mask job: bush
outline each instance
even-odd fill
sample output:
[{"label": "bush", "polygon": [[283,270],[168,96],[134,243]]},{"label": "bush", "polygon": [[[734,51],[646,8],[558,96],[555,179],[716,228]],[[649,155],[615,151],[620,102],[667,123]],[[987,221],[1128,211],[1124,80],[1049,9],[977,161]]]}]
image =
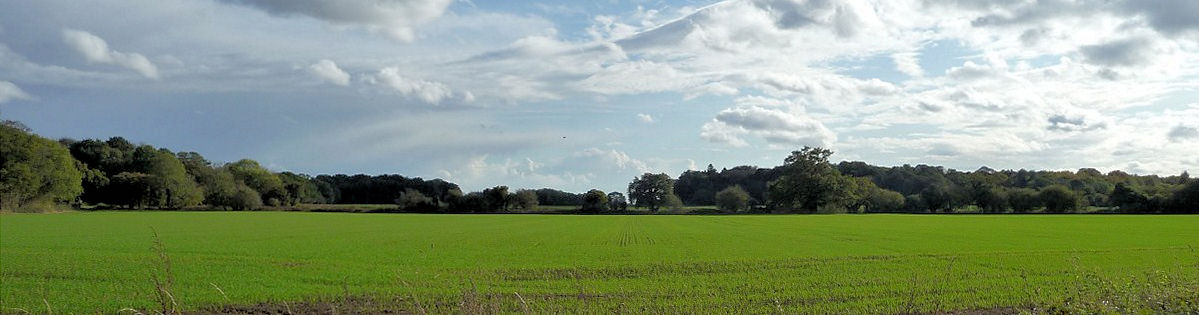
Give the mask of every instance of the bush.
[{"label": "bush", "polygon": [[523,189],[518,191],[512,195],[514,200],[513,199],[514,206],[527,211],[535,210],[539,206],[538,196],[535,190]]},{"label": "bush", "polygon": [[905,206],[905,197],[901,194],[897,192],[879,188],[872,189],[867,197],[867,212],[894,212],[901,211]]},{"label": "bush", "polygon": [[608,206],[608,195],[602,191],[595,189],[593,189],[584,194],[583,199],[582,212],[598,212],[607,210]]},{"label": "bush", "polygon": [[1054,213],[1058,213],[1073,212],[1081,207],[1081,197],[1076,193],[1065,186],[1061,185],[1054,185],[1042,189],[1039,193],[1039,198],[1045,206],[1047,212]]},{"label": "bush", "polygon": [[675,210],[684,208],[684,204],[678,196],[672,193],[667,195],[664,201],[663,207],[667,209],[673,209]]},{"label": "bush", "polygon": [[750,197],[748,193],[738,185],[726,188],[715,194],[714,199],[719,209],[730,212],[740,212],[748,209],[749,201]]},{"label": "bush", "polygon": [[1175,192],[1169,200],[1167,212],[1176,213],[1199,213],[1199,180],[1190,180],[1190,182],[1181,189]]},{"label": "bush", "polygon": [[423,212],[428,212],[438,210],[438,206],[434,199],[426,196],[419,191],[414,189],[408,188],[396,199],[396,203],[401,211]]},{"label": "bush", "polygon": [[1040,198],[1034,190],[1026,188],[1019,188],[1008,191],[1008,202],[1015,213],[1027,213],[1041,206],[1042,203]]},{"label": "bush", "polygon": [[228,201],[228,206],[234,210],[253,210],[260,209],[263,205],[262,200],[257,191],[245,185],[237,185],[232,195]]}]

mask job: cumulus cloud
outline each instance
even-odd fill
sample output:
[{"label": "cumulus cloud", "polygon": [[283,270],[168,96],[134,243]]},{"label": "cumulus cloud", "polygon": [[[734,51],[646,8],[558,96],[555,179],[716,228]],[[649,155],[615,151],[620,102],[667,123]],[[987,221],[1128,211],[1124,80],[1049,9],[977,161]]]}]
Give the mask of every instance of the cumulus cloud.
[{"label": "cumulus cloud", "polygon": [[26,93],[13,83],[6,81],[0,81],[0,104],[6,103],[15,100],[26,100],[31,99],[31,96]]},{"label": "cumulus cloud", "polygon": [[452,99],[458,99],[465,103],[468,103],[474,100],[474,94],[467,92],[457,94],[447,85],[440,82],[424,80],[403,75],[398,67],[388,67],[380,70],[375,74],[366,78],[366,82],[370,84],[381,85],[404,96],[418,99],[426,103],[436,105],[444,101]]},{"label": "cumulus cloud", "polygon": [[644,123],[651,123],[655,122],[655,120],[651,115],[642,113],[640,113],[636,115],[639,121],[643,122]]},{"label": "cumulus cloud", "polygon": [[413,42],[417,36],[414,27],[427,23],[443,15],[453,0],[290,0],[286,1],[272,0],[221,0],[225,2],[245,5],[263,10],[271,14],[281,16],[306,16],[337,25],[360,26],[372,31],[380,32],[396,40],[407,42]]},{"label": "cumulus cloud", "polygon": [[111,49],[105,40],[89,32],[71,29],[64,29],[62,32],[62,37],[65,42],[84,57],[88,62],[106,64],[112,64],[127,68],[136,72],[147,78],[154,79],[158,79],[159,75],[157,66],[144,56],[138,53],[126,53]]},{"label": "cumulus cloud", "polygon": [[771,144],[790,146],[806,145],[828,147],[835,141],[836,136],[819,121],[804,115],[795,114],[779,110],[764,108],[756,106],[746,106],[726,109],[718,113],[716,117],[703,126],[701,132],[701,138],[712,142],[723,143],[734,146],[744,146],[749,144],[741,136],[748,135],[759,137]]},{"label": "cumulus cloud", "polygon": [[309,66],[308,71],[322,80],[340,86],[348,86],[350,82],[350,75],[339,67],[332,61],[327,59],[323,59]]}]

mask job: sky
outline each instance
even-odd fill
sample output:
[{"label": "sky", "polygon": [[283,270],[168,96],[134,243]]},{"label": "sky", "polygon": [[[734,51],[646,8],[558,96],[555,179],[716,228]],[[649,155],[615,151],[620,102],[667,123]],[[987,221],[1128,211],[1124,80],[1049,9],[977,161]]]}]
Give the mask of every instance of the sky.
[{"label": "sky", "polygon": [[968,171],[976,168],[1071,170],[1085,167],[1170,176],[1199,167],[1199,0],[883,0],[619,1],[343,0],[0,0],[0,118],[19,120],[44,137],[81,139],[119,137],[176,151],[197,151],[216,163],[251,158],[272,169],[312,174],[397,174],[450,180],[471,191],[502,184],[517,188],[621,191],[638,174],[745,165],[774,166],[803,145],[835,150],[832,160],[864,161],[875,165],[932,164]]}]

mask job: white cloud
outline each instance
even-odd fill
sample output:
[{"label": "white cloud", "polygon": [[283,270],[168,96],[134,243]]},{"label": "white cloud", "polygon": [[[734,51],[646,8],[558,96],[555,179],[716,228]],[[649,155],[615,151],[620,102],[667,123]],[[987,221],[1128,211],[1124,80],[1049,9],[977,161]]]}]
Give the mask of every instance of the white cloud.
[{"label": "white cloud", "polygon": [[636,115],[639,121],[643,122],[644,123],[651,123],[655,122],[655,120],[651,115],[642,113],[640,113]]},{"label": "white cloud", "polygon": [[[1199,44],[1192,0],[1117,1],[733,0],[702,7],[658,7],[650,2],[614,15],[593,15],[590,26],[550,21],[526,12],[496,13],[464,4],[449,11],[449,2],[384,0],[316,1],[226,0],[234,6],[211,1],[159,2],[98,6],[97,13],[56,16],[48,21],[76,20],[129,50],[155,51],[154,64],[176,81],[153,85],[200,93],[232,90],[290,94],[314,83],[308,73],[336,85],[363,83],[365,90],[394,94],[418,103],[451,105],[434,108],[395,108],[411,118],[366,125],[344,123],[346,137],[378,166],[393,157],[422,154],[491,169],[497,180],[448,166],[433,168],[478,182],[541,176],[548,183],[602,183],[604,172],[591,173],[584,155],[618,166],[619,153],[557,147],[560,134],[582,129],[593,131],[632,118],[653,122],[664,130],[700,130],[692,140],[755,148],[729,151],[715,159],[752,160],[767,154],[755,149],[834,144],[849,154],[890,162],[953,163],[964,161],[1032,168],[1091,166],[1128,167],[1133,159],[1138,170],[1170,170],[1199,164],[1180,144],[1192,138],[1194,111],[1178,110],[1178,100],[1194,99],[1199,86]],[[0,72],[28,86],[55,86],[139,89],[124,71],[105,73],[65,68],[55,54],[40,55],[30,39],[12,39],[13,51],[0,50]],[[666,151],[607,127],[601,139],[587,139],[585,146],[622,141],[650,167],[687,154]],[[103,40],[88,33],[71,44],[89,62],[124,65],[136,54],[116,52]],[[319,90],[320,96],[356,105],[392,102],[375,94]],[[160,28],[170,32],[145,32],[148,22],[115,24],[93,16],[112,16],[120,8],[135,20],[185,22]],[[533,132],[498,131],[474,125],[474,120],[513,123],[553,134],[550,144]],[[42,12],[70,12],[71,1],[43,0],[13,6],[47,6]],[[0,11],[0,21],[10,33],[24,22]],[[597,128],[580,128],[579,113],[594,113]],[[698,110],[718,113],[706,118],[660,113]],[[330,60],[370,71],[351,76]],[[199,18],[177,12],[211,12],[219,19]],[[414,43],[402,47],[371,32]],[[445,108],[473,101],[477,108]],[[265,11],[284,18],[261,21]],[[376,108],[345,116],[378,114]],[[611,167],[617,173],[638,169]]]},{"label": "white cloud", "polygon": [[349,74],[337,66],[332,60],[324,59],[313,64],[308,67],[308,71],[322,80],[340,86],[348,86],[350,82],[350,74]]},{"label": "white cloud", "polygon": [[920,77],[924,75],[923,69],[919,64],[919,53],[915,52],[903,52],[901,53],[895,53],[891,55],[891,57],[896,66],[896,70],[913,77]]},{"label": "white cloud", "polygon": [[389,67],[379,70],[375,75],[369,76],[365,79],[367,83],[385,86],[391,90],[397,92],[405,97],[409,97],[418,99],[426,103],[436,105],[444,101],[456,98],[464,103],[468,103],[474,100],[474,95],[469,92],[460,93],[456,94],[449,86],[441,82],[431,81],[410,77],[401,74],[399,67]]},{"label": "white cloud", "polygon": [[88,32],[70,29],[62,29],[62,39],[70,46],[85,57],[88,62],[106,64],[113,64],[133,70],[146,78],[155,79],[159,78],[158,68],[144,56],[138,53],[127,53],[110,49],[106,41],[99,37]]},{"label": "white cloud", "polygon": [[27,100],[33,98],[13,83],[6,81],[0,81],[0,104],[1,104],[16,100]]},{"label": "white cloud", "polygon": [[[473,155],[462,161],[455,161],[451,166],[442,169],[438,172],[449,180],[462,183],[464,188],[471,190],[477,190],[497,185],[507,185],[512,188],[536,188],[547,187],[580,192],[595,188],[607,191],[621,191],[625,182],[638,175],[656,170],[644,161],[630,157],[627,153],[615,150],[604,150],[596,148],[586,148],[572,153],[561,159],[542,161],[536,161],[530,158],[517,159],[509,158],[496,159],[487,154]],[[613,188],[612,183],[621,183]]]},{"label": "white cloud", "polygon": [[417,37],[415,27],[429,22],[443,15],[453,0],[289,0],[285,1],[271,0],[222,0],[226,2],[241,4],[261,9],[273,15],[285,16],[300,15],[317,19],[336,25],[360,26],[372,31],[380,32],[396,40],[412,43]]},{"label": "white cloud", "polygon": [[726,109],[717,114],[715,118],[704,125],[701,132],[701,137],[708,141],[728,144],[735,146],[744,146],[748,144],[741,136],[748,135],[759,137],[771,144],[783,146],[811,146],[830,147],[837,137],[819,121],[804,115],[753,106]]},{"label": "white cloud", "polygon": [[635,94],[682,90],[698,86],[703,83],[703,79],[696,76],[684,75],[670,65],[646,61],[634,61],[613,64],[578,82],[577,89],[603,94]]}]

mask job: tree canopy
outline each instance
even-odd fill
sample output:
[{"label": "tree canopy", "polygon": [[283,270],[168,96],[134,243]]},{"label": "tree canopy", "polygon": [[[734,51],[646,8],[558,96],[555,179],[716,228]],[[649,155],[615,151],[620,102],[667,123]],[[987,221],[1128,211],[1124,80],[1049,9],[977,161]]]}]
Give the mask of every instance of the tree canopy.
[{"label": "tree canopy", "polygon": [[647,208],[654,212],[658,211],[660,207],[671,203],[671,198],[678,199],[674,194],[673,190],[674,182],[669,175],[663,173],[657,174],[645,173],[629,184],[628,189],[628,197],[634,206]]},{"label": "tree canopy", "polygon": [[831,150],[821,148],[805,147],[798,151],[794,151],[783,162],[780,178],[770,184],[770,194],[772,202],[776,207],[784,209],[794,209],[808,213],[814,213],[822,206],[839,201],[844,188],[839,173],[827,160],[832,153]]},{"label": "tree canopy", "polygon": [[15,210],[37,202],[71,202],[83,192],[81,168],[62,144],[33,134],[18,125],[7,123],[0,124],[0,210]]}]

